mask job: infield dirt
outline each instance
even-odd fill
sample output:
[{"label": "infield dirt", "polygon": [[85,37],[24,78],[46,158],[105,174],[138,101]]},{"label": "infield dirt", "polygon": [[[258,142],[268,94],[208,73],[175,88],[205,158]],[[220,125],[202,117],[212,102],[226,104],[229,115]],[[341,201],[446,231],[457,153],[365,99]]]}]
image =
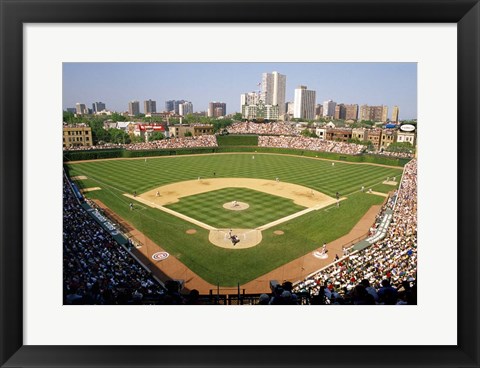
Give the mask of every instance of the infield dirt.
[{"label": "infield dirt", "polygon": [[[295,184],[269,180],[244,178],[220,178],[200,179],[174,183],[162,186],[141,194],[135,197],[129,194],[124,194],[125,196],[183,219],[210,231],[209,241],[219,247],[232,249],[232,241],[228,234],[230,229],[218,229],[202,222],[170,209],[163,206],[178,202],[181,198],[225,188],[246,188],[292,200],[296,204],[306,207],[306,209],[263,225],[255,229],[234,229],[233,234],[238,236],[240,241],[235,245],[235,249],[244,249],[258,245],[262,239],[262,231],[312,211],[321,209],[335,203],[335,199],[315,190]],[[245,208],[249,205],[245,203]]]},{"label": "infield dirt", "polygon": [[296,204],[306,207],[312,207],[329,205],[335,203],[334,199],[321,192],[299,185],[277,181],[270,180],[243,178],[210,178],[208,179],[201,179],[179,182],[166,185],[159,187],[139,195],[139,197],[144,199],[148,202],[162,206],[172,204],[178,202],[180,198],[226,188],[246,188],[290,199]]}]

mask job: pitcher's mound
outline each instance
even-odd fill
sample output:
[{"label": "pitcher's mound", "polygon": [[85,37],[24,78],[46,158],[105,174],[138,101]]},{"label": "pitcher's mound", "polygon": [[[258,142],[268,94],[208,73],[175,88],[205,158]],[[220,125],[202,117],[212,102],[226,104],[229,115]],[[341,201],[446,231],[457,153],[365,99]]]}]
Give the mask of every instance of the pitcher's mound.
[{"label": "pitcher's mound", "polygon": [[193,229],[189,229],[185,232],[188,234],[194,234],[198,231],[194,229]]},{"label": "pitcher's mound", "polygon": [[280,230],[275,230],[274,233],[276,235],[283,235],[284,233],[284,231]]},{"label": "pitcher's mound", "polygon": [[239,211],[249,208],[249,206],[247,203],[234,201],[232,202],[228,202],[223,205],[223,208],[230,210]]}]

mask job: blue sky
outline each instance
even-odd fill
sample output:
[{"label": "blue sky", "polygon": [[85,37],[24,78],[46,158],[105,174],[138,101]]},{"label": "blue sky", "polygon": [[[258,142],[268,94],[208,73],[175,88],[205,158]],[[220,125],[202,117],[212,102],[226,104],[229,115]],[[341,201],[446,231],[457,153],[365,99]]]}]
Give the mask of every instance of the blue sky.
[{"label": "blue sky", "polygon": [[128,110],[128,102],[132,100],[140,101],[140,108],[143,113],[143,101],[150,99],[157,101],[157,111],[162,111],[166,100],[187,100],[193,103],[194,111],[206,111],[210,101],[226,102],[227,106],[227,113],[240,112],[240,94],[253,91],[258,91],[262,73],[276,71],[287,76],[286,100],[293,102],[294,90],[298,85],[306,85],[308,89],[315,90],[317,103],[330,99],[340,103],[352,104],[385,105],[389,106],[389,118],[394,104],[400,107],[400,120],[417,118],[417,63],[411,63],[219,63],[203,63],[181,62],[179,63],[63,63],[63,109],[74,107],[77,102],[84,103],[90,108],[93,102],[100,101],[106,103],[107,109],[121,112]]}]

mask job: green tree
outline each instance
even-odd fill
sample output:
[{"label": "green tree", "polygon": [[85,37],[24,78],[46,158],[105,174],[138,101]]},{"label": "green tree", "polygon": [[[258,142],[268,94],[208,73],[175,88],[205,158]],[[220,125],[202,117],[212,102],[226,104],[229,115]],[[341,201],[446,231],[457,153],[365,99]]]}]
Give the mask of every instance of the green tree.
[{"label": "green tree", "polygon": [[366,142],[362,141],[361,141],[357,138],[354,138],[350,139],[347,141],[348,143],[357,144],[366,144]]},{"label": "green tree", "polygon": [[67,123],[67,124],[71,124],[74,121],[75,117],[73,113],[67,111],[63,111],[63,121]]},{"label": "green tree", "polygon": [[131,142],[130,136],[124,131],[120,129],[113,128],[108,130],[109,136],[109,141],[112,143],[122,143],[127,144]]},{"label": "green tree", "polygon": [[386,151],[393,152],[398,152],[409,153],[413,152],[413,147],[411,143],[409,142],[394,142],[396,143],[391,143],[386,149]]},{"label": "green tree", "polygon": [[314,132],[313,132],[308,129],[305,129],[301,131],[301,135],[305,137],[319,138],[318,137]]},{"label": "green tree", "polygon": [[228,118],[224,118],[222,119],[216,119],[210,122],[213,125],[215,133],[216,132],[221,131],[232,124],[233,124],[233,120]]},{"label": "green tree", "polygon": [[184,136],[187,137],[192,137],[193,135],[191,131],[186,131]]},{"label": "green tree", "polygon": [[180,123],[180,119],[178,118],[169,118],[169,124],[178,124]]},{"label": "green tree", "polygon": [[120,122],[127,121],[127,118],[124,116],[120,114],[116,113],[111,113],[113,114],[109,117],[112,121],[116,122]]},{"label": "green tree", "polygon": [[164,134],[160,132],[155,132],[149,136],[149,141],[154,141],[161,140],[165,138]]},{"label": "green tree", "polygon": [[96,119],[90,119],[89,123],[88,124],[92,130],[92,136],[93,142],[94,144],[98,144],[100,142],[110,142],[110,135],[107,130],[104,129],[103,125],[103,121],[95,118]]},{"label": "green tree", "polygon": [[145,141],[146,140],[139,135],[138,136],[136,135],[131,135],[130,137],[131,143],[144,143]]}]

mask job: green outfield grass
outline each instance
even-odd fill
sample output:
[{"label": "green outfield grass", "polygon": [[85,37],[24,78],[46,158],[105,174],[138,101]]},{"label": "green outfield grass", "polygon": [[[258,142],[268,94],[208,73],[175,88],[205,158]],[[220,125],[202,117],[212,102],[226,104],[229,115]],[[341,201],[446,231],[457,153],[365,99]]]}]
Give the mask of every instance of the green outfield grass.
[{"label": "green outfield grass", "polygon": [[[196,219],[211,226],[218,228],[239,228],[246,229],[255,228],[300,211],[306,208],[305,207],[294,204],[292,200],[245,188],[225,188],[223,189],[181,198],[179,202],[166,206],[171,209]],[[248,203],[249,208],[241,211],[233,211],[222,206],[226,203],[231,204],[232,200],[240,202]]]},{"label": "green outfield grass", "polygon": [[[397,185],[379,184],[378,184],[371,187],[373,191],[381,192],[386,193],[390,193],[388,192],[393,191],[398,188],[398,183]],[[397,183],[400,179],[401,178],[397,178]]]},{"label": "green outfield grass", "polygon": [[[225,286],[234,286],[238,283],[243,284],[318,248],[325,242],[330,242],[348,233],[372,205],[383,203],[384,197],[360,193],[361,185],[367,188],[379,185],[388,177],[401,177],[402,169],[364,164],[352,164],[337,162],[333,167],[330,161],[282,155],[251,154],[218,154],[194,156],[167,157],[127,160],[92,161],[66,165],[70,176],[85,175],[89,179],[75,181],[80,188],[97,186],[103,189],[86,193],[86,197],[99,199],[113,211],[133,225],[208,282]],[[135,192],[140,193],[166,184],[188,180],[212,177],[215,171],[215,177],[235,177],[256,178],[274,180],[277,176],[282,181],[303,185],[332,196],[337,192],[348,197],[339,208],[332,206],[318,211],[314,211],[264,231],[262,243],[252,248],[235,250],[216,247],[208,241],[208,231],[157,209],[137,203],[134,211],[130,211],[128,205],[131,200],[122,194]],[[187,209],[182,206],[182,212],[199,220],[203,210]],[[214,205],[209,192],[192,197],[204,196],[204,206],[218,206],[223,200]],[[297,212],[291,201],[275,219],[282,217],[291,210]],[[197,230],[197,234],[189,235],[185,231],[192,228]],[[278,229],[286,233],[278,237],[272,233]],[[193,216],[190,211],[196,211],[197,215]],[[266,201],[267,194],[261,193]],[[282,198],[274,202],[286,201]],[[213,226],[219,225],[204,221]]]},{"label": "green outfield grass", "polygon": [[[240,177],[273,180],[277,177],[282,181],[297,184],[320,191],[330,196],[334,196],[337,191],[343,196],[360,190],[362,185],[368,188],[382,183],[386,178],[395,176],[400,177],[403,169],[365,164],[357,164],[337,162],[332,166],[332,161],[275,154],[250,154],[216,154],[196,156],[161,157],[144,159],[91,161],[74,164],[66,164],[70,169],[70,176],[84,175],[97,182],[94,186],[108,185],[126,193],[141,193],[159,186],[176,182],[195,179],[199,177],[206,178],[217,177]],[[76,181],[81,186],[85,185],[84,181]]]}]

